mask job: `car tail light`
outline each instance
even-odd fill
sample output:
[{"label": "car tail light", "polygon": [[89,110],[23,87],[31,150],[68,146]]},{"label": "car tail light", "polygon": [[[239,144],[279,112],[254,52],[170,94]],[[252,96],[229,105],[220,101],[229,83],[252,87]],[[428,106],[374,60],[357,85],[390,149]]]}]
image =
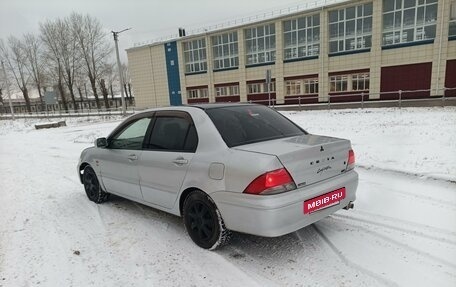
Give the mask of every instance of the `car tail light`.
[{"label": "car tail light", "polygon": [[244,191],[244,193],[253,194],[259,195],[274,194],[280,193],[296,189],[296,185],[288,172],[285,168],[282,168],[262,174],[251,182]]},{"label": "car tail light", "polygon": [[355,155],[353,150],[349,150],[348,156],[348,160],[346,170],[347,171],[354,169],[355,165]]}]

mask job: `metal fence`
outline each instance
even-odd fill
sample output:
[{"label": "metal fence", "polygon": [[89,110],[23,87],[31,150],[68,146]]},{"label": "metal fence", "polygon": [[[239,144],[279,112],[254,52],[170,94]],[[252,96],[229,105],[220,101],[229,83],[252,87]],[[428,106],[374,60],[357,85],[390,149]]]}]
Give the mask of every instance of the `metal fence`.
[{"label": "metal fence", "polygon": [[[283,100],[286,102],[278,104],[274,94],[271,98],[259,100],[252,100],[247,102],[267,105],[277,109],[292,109],[296,110],[311,109],[353,108],[386,107],[394,107],[401,108],[404,106],[456,106],[456,88],[446,88],[438,91],[439,96],[430,96],[431,92],[437,90],[424,89],[426,90],[402,90],[377,93],[367,93],[363,92],[338,94],[330,94],[323,98],[316,96],[288,96]],[[121,108],[114,108],[103,110],[59,110],[39,111],[28,113],[15,113],[14,116],[18,118],[52,118],[75,117],[105,116],[122,114]],[[131,106],[127,108],[127,115],[133,114],[141,109]],[[9,119],[13,117],[10,113],[0,114],[0,119]]]},{"label": "metal fence", "polygon": [[[42,111],[38,111],[27,113],[14,113],[14,119],[15,118],[54,118],[77,117],[105,116],[116,115],[122,115],[122,108],[114,108],[112,109],[98,110],[90,109],[92,110],[85,109],[87,110],[56,110]],[[10,113],[4,113],[0,115],[0,119],[9,119],[13,118],[13,115]],[[128,107],[125,114],[129,115],[134,114],[136,110],[135,107]]]},{"label": "metal fence", "polygon": [[316,95],[310,96],[286,96],[283,103],[278,104],[276,98],[257,100],[250,100],[247,102],[267,105],[272,107],[283,108],[292,107],[302,109],[316,107],[331,109],[332,107],[337,108],[348,106],[361,108],[368,107],[390,107],[395,106],[401,109],[403,105],[426,106],[437,106],[456,105],[456,88],[446,88],[438,90],[438,96],[430,96],[431,92],[436,91],[431,89],[413,90],[403,90],[374,93],[359,92],[355,93],[330,94],[323,98]]}]

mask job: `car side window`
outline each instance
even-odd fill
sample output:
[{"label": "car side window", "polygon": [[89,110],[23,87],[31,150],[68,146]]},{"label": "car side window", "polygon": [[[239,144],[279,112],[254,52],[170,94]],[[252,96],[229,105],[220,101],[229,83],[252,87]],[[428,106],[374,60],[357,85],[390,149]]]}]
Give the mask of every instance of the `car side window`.
[{"label": "car side window", "polygon": [[143,141],[149,125],[151,121],[151,118],[143,118],[135,121],[131,123],[118,133],[114,137],[110,139],[109,143],[108,148],[115,149],[121,149],[138,150],[142,149]]},{"label": "car side window", "polygon": [[192,121],[186,117],[174,116],[157,116],[148,142],[145,147],[152,150],[170,151],[193,152],[196,150],[198,139],[195,127]]}]

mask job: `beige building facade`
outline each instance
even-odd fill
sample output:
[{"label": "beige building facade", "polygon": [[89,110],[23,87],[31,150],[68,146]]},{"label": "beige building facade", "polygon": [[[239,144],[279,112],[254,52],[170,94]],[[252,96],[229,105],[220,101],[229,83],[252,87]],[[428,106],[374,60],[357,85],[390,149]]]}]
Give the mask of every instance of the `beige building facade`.
[{"label": "beige building facade", "polygon": [[[423,98],[437,96],[456,96],[456,0],[393,0],[355,1],[351,0],[340,3],[253,23],[197,35],[185,36],[172,40],[128,49],[127,53],[137,107],[141,108],[209,102],[257,102],[265,104],[286,104],[370,100],[386,100],[399,98]],[[265,80],[270,70],[270,84]]]}]

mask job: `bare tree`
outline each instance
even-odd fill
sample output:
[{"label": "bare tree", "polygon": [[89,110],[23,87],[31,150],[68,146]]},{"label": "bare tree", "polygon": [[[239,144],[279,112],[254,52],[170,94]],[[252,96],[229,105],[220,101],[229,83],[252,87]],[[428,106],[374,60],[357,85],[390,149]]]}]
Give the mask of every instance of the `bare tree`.
[{"label": "bare tree", "polygon": [[105,78],[107,79],[107,83],[109,87],[111,95],[111,98],[114,99],[114,83],[117,83],[118,81],[118,73],[114,63],[108,63],[106,64],[105,73]]},{"label": "bare tree", "polygon": [[26,67],[29,73],[32,77],[38,91],[40,100],[42,105],[44,106],[44,102],[42,92],[43,85],[44,81],[43,64],[43,60],[40,39],[33,34],[28,33],[24,35],[23,49],[26,56],[27,62]]},{"label": "bare tree", "polygon": [[63,84],[63,79],[61,63],[60,58],[61,57],[58,43],[58,39],[59,35],[58,28],[56,24],[48,20],[44,23],[40,23],[41,38],[43,42],[46,49],[45,52],[45,56],[49,65],[48,73],[53,77],[57,78],[57,85],[61,99],[63,105],[65,110],[68,111],[68,107],[65,95],[65,92]]},{"label": "bare tree", "polygon": [[88,15],[83,16],[83,15],[77,13],[73,13],[70,17],[72,31],[76,38],[85,63],[85,67],[92,89],[92,91],[96,101],[98,109],[100,109],[100,104],[97,89],[97,83],[100,83],[101,71],[103,64],[112,52],[112,47],[106,39],[106,34],[103,30],[101,23],[95,18]]},{"label": "bare tree", "polygon": [[104,98],[105,104],[108,104],[108,98],[109,92],[110,90],[111,97],[114,101],[113,85],[114,81],[118,78],[117,71],[116,72],[114,63],[104,63],[101,70],[100,77],[102,77],[102,79],[100,82],[100,87]]},{"label": "bare tree", "polygon": [[131,78],[129,70],[127,65],[126,64],[122,64],[121,66],[121,70],[123,83],[123,88],[125,92],[125,94],[128,100],[130,105],[132,104],[131,85]]},{"label": "bare tree", "polygon": [[74,91],[75,71],[78,67],[79,63],[78,62],[79,58],[78,57],[77,43],[76,39],[70,31],[70,24],[68,19],[61,20],[57,19],[55,23],[57,26],[58,35],[57,42],[60,53],[62,63],[63,71],[63,78],[70,93],[70,96],[75,110],[78,110],[78,106],[75,97]]},{"label": "bare tree", "polygon": [[108,95],[108,91],[106,85],[105,79],[101,78],[99,83],[101,90],[105,105],[105,106],[106,111],[109,107]]},{"label": "bare tree", "polygon": [[21,91],[23,95],[26,105],[27,112],[31,112],[30,98],[28,92],[28,82],[29,76],[27,72],[26,65],[26,58],[23,47],[23,43],[20,40],[13,36],[8,37],[8,47],[0,40],[0,53],[10,73],[13,77],[15,82]]},{"label": "bare tree", "polygon": [[[81,108],[83,107],[84,97],[82,91],[85,86],[86,82],[86,78],[85,73],[83,73],[82,69],[77,69],[75,72],[74,82],[79,95],[81,104]],[[87,94],[86,97],[87,99]]]}]

